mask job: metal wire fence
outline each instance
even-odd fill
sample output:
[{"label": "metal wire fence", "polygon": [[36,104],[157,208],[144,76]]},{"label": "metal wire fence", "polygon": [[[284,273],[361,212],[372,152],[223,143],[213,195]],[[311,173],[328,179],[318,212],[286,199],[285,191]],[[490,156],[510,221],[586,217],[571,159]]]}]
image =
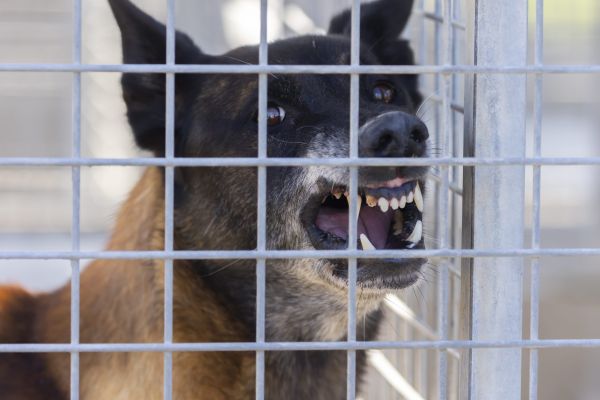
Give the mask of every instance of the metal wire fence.
[{"label": "metal wire fence", "polygon": [[[0,64],[0,71],[71,72],[73,77],[72,110],[72,156],[49,158],[0,158],[0,166],[70,166],[72,174],[71,251],[0,251],[0,259],[63,259],[71,262],[71,338],[68,344],[0,344],[0,352],[70,352],[71,399],[79,399],[79,355],[83,352],[160,352],[164,354],[164,399],[172,399],[173,352],[194,351],[252,351],[256,353],[256,399],[265,398],[265,351],[342,350],[347,352],[347,399],[356,398],[356,350],[369,350],[370,361],[396,393],[406,398],[521,398],[521,349],[529,349],[529,399],[537,399],[537,349],[565,347],[600,347],[600,339],[539,339],[539,257],[600,255],[599,248],[540,248],[540,181],[542,165],[600,165],[600,157],[541,157],[542,80],[544,74],[599,73],[600,65],[543,65],[543,0],[535,1],[535,63],[527,65],[527,2],[516,0],[468,0],[464,8],[458,0],[434,0],[434,11],[427,11],[423,0],[414,14],[422,19],[417,24],[434,23],[433,38],[427,38],[424,24],[418,29],[421,66],[366,66],[359,63],[360,0],[352,0],[351,60],[349,65],[268,65],[267,0],[261,0],[259,61],[257,65],[175,65],[175,0],[167,0],[167,44],[165,65],[111,65],[82,63],[82,0],[74,0],[73,62],[69,64]],[[85,158],[81,156],[81,76],[88,72],[165,73],[166,85],[166,149],[164,158]],[[163,251],[80,251],[80,213],[81,167],[106,166],[160,166],[165,168],[165,243]],[[174,81],[177,73],[259,74],[258,156],[254,158],[178,158],[174,152]],[[164,259],[164,339],[162,343],[79,343],[80,268],[82,260],[92,259]],[[350,153],[347,159],[292,159],[267,157],[267,76],[271,73],[300,74],[348,74],[350,78]],[[175,167],[239,166],[258,168],[257,217],[257,249],[241,251],[173,250],[174,183]],[[266,248],[266,175],[268,167],[316,165],[349,167],[349,248],[345,250],[271,250]],[[173,343],[173,261],[183,259],[256,259],[256,338],[252,343]],[[349,275],[347,340],[343,342],[271,342],[265,340],[266,260],[296,258],[347,258]],[[437,167],[434,176],[435,246],[425,250],[389,250],[365,251],[356,249],[358,166],[427,165]],[[358,158],[359,75],[363,74],[422,74],[431,80],[429,100],[435,103],[436,144],[442,151],[431,158]],[[428,296],[436,299],[433,307],[410,303],[409,299],[388,295],[385,305],[402,328],[395,339],[367,342],[356,339],[356,279],[357,259],[431,257],[436,265],[435,285],[428,285]],[[524,155],[525,77],[534,78],[534,152],[531,158]],[[524,167],[533,168],[533,217],[531,247],[523,245]],[[521,333],[522,277],[525,260],[531,268],[529,335]],[[426,352],[408,361],[406,354],[380,352],[403,350],[435,350],[433,358]],[[489,314],[490,306],[505,293],[514,294],[513,299]],[[498,126],[492,116],[483,114],[498,101],[503,105],[493,114],[509,121]],[[492,198],[510,193],[516,196],[510,210]],[[492,18],[513,22],[518,29],[503,29],[490,25]],[[473,60],[464,63],[460,41],[467,40],[465,52]],[[489,370],[502,371],[502,377],[492,382]],[[492,224],[500,236],[479,228]],[[505,326],[497,331],[497,320],[507,321]],[[464,113],[466,136],[462,139]],[[494,45],[492,54],[483,47]],[[506,105],[509,96],[516,104]],[[431,51],[431,63],[424,63]],[[481,142],[491,150],[481,150]]]}]

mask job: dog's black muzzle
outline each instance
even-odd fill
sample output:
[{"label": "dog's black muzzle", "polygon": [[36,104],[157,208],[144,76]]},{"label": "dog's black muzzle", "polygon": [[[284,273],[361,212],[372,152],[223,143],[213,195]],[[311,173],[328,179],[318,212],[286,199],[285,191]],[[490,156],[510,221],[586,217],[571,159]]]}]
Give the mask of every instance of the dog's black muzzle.
[{"label": "dog's black muzzle", "polygon": [[[359,167],[358,202],[360,206],[357,223],[357,248],[370,251],[384,249],[424,249],[422,214],[424,210],[423,197],[427,167],[413,166],[395,166],[391,167]],[[428,129],[420,119],[407,113],[397,111],[382,114],[370,120],[361,127],[359,135],[359,156],[364,157],[391,157],[406,158],[427,156]],[[348,213],[349,195],[346,182],[332,182],[323,178],[317,184],[318,190],[307,203],[301,215],[302,222],[314,247],[318,249],[347,249],[348,229]],[[361,286],[381,289],[407,287],[419,278],[420,268],[427,260],[419,258],[396,258],[392,259],[359,259],[357,280]],[[332,260],[335,266],[333,274],[343,279],[347,278],[347,260]]]}]

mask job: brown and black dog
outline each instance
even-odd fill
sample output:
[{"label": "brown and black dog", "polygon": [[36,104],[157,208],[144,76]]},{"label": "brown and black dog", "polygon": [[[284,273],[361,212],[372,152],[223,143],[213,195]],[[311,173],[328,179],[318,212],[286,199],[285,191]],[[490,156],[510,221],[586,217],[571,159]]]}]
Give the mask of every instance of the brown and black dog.
[{"label": "brown and black dog", "polygon": [[[257,157],[257,76],[179,74],[175,84],[175,153],[177,157]],[[163,341],[163,262],[159,260],[96,260],[81,274],[81,343],[157,343]],[[268,155],[272,157],[347,157],[349,149],[349,117],[350,77],[342,75],[270,75],[268,79]],[[179,260],[174,262],[174,342],[252,342],[255,337],[255,262],[251,260]],[[252,249],[256,247],[256,168],[182,168],[175,169],[175,248],[179,250]],[[269,167],[267,175],[267,245],[269,249],[342,249],[347,246],[348,206],[345,194],[349,173],[347,167]],[[266,309],[267,341],[337,341],[346,338],[347,270],[346,260],[318,259],[270,260],[267,264]],[[358,219],[359,249],[400,249],[423,248],[422,227],[424,167],[359,168],[361,210]],[[360,76],[359,155],[363,157],[426,157],[428,130],[414,112],[421,101],[415,75],[364,75]],[[341,351],[267,351],[265,388],[267,399],[343,400],[346,392],[346,353]],[[255,354],[247,352],[178,352],[173,354],[173,391],[175,399],[250,399],[254,396]],[[80,359],[80,394],[82,399],[161,399],[164,369],[162,353],[126,353],[82,353]],[[69,343],[70,289],[69,285],[55,292],[33,296],[17,288],[0,288],[0,343]],[[164,246],[164,171],[159,167],[149,167],[120,210],[107,250],[162,250]],[[0,359],[0,397],[4,400],[69,398],[69,354],[1,354]],[[407,42],[398,38],[409,17],[413,0],[381,0],[361,6],[361,64],[413,65],[413,54]],[[360,340],[374,340],[381,316],[380,305],[384,295],[417,282],[424,259],[414,258],[360,260],[358,266],[357,330]],[[165,128],[165,77],[160,74],[128,74],[121,79],[130,123],[138,146],[164,156]],[[269,45],[269,64],[349,64],[350,55],[350,14],[348,10],[332,19],[328,34],[282,40]],[[124,63],[160,64],[165,62],[165,27],[125,0],[109,0],[122,34]],[[185,34],[176,33],[176,63],[181,64],[257,64],[258,47],[242,47],[220,56],[205,55]],[[356,353],[359,377],[365,367],[364,352]]]}]

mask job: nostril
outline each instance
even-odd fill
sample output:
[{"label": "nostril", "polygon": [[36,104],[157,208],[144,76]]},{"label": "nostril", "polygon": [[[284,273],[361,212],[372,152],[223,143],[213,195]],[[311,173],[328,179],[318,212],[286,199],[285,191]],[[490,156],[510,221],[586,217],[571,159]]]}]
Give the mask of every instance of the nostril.
[{"label": "nostril", "polygon": [[359,138],[359,155],[362,157],[410,157],[414,156],[419,157],[425,153],[426,149],[426,142],[429,136],[427,126],[417,117],[400,111],[384,113],[369,121],[361,127]]},{"label": "nostril", "polygon": [[384,149],[388,147],[394,140],[394,133],[388,130],[384,130],[386,131],[381,132],[380,136],[378,140],[378,149]]},{"label": "nostril", "polygon": [[420,144],[426,141],[428,137],[428,133],[427,130],[421,127],[415,127],[410,131],[409,135],[410,139],[415,142],[419,144]]},{"label": "nostril", "polygon": [[410,138],[415,142],[420,143],[423,141],[421,133],[419,129],[413,129],[410,133]]}]

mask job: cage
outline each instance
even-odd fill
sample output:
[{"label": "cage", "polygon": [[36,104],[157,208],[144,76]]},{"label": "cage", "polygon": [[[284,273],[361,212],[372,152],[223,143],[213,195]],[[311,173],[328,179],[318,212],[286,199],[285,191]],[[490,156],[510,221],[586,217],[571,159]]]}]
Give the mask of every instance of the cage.
[{"label": "cage", "polygon": [[[70,352],[71,399],[79,398],[79,353],[84,352],[152,351],[164,353],[164,399],[171,399],[173,351],[256,351],[256,399],[264,398],[264,352],[283,349],[347,350],[347,397],[370,399],[538,398],[569,398],[594,398],[599,384],[589,377],[579,388],[564,383],[573,375],[550,372],[557,362],[543,351],[599,347],[598,327],[582,328],[571,320],[572,329],[542,340],[539,326],[552,326],[541,319],[540,304],[553,296],[540,297],[544,265],[557,271],[573,259],[591,267],[573,274],[594,279],[594,258],[600,255],[599,242],[587,239],[598,231],[596,214],[564,231],[543,226],[564,207],[591,209],[599,194],[592,190],[587,203],[555,201],[557,189],[546,204],[542,195],[543,171],[568,167],[588,169],[578,174],[573,187],[594,186],[593,167],[600,163],[593,133],[599,124],[592,110],[590,128],[576,124],[589,148],[578,154],[568,142],[557,156],[542,151],[542,124],[548,104],[543,91],[558,92],[568,86],[570,97],[597,80],[598,59],[584,54],[578,64],[544,63],[544,16],[555,20],[561,8],[549,0],[417,0],[407,35],[416,51],[418,65],[366,67],[358,64],[358,0],[348,4],[278,0],[210,2],[175,0],[139,2],[141,6],[166,22],[168,34],[166,65],[122,65],[110,43],[118,42],[106,4],[78,0],[47,5],[7,2],[6,21],[27,17],[29,31],[43,24],[56,24],[50,31],[59,37],[32,38],[30,52],[9,42],[0,69],[5,110],[18,110],[6,120],[19,122],[8,128],[0,158],[3,193],[1,266],[6,271],[3,281],[26,281],[34,274],[40,282],[31,283],[32,289],[46,289],[71,279],[71,342],[67,344],[0,344],[0,352]],[[356,191],[358,166],[386,164],[381,161],[356,157],[358,75],[373,73],[419,73],[425,100],[419,112],[433,133],[431,158],[387,160],[399,165],[431,165],[431,191],[427,198],[428,249],[415,251],[432,261],[423,285],[387,296],[383,305],[387,318],[378,341],[362,342],[356,340],[356,309],[350,300],[348,338],[346,342],[276,343],[265,341],[265,261],[280,257],[333,257],[321,251],[279,253],[266,248],[266,169],[292,161],[266,157],[266,125],[260,125],[258,158],[186,159],[174,157],[174,77],[176,73],[258,73],[260,113],[267,109],[266,78],[271,71],[298,74],[349,74],[352,82],[350,133],[353,145],[348,159],[295,159],[293,165],[307,166],[322,162],[351,168],[350,191]],[[156,257],[165,260],[165,330],[163,343],[79,343],[79,274],[86,260],[101,258],[139,258]],[[258,169],[258,249],[250,251],[177,251],[172,248],[174,168],[182,166],[250,166]],[[252,343],[172,343],[173,259],[187,258],[248,258],[257,260],[257,293],[256,340]],[[100,251],[109,210],[137,179],[143,166],[164,166],[166,189],[165,249],[160,253]],[[165,73],[167,85],[166,152],[164,159],[134,153],[118,108],[108,100],[117,94],[118,72]],[[327,17],[348,5],[353,6],[352,59],[349,66],[274,66],[267,63],[268,39],[322,31]],[[212,52],[247,41],[260,43],[259,65],[176,65],[174,57],[173,33],[176,26],[197,36],[212,35]],[[356,394],[356,350],[368,350],[369,370],[363,392]],[[597,21],[586,15],[597,6],[582,0],[572,10],[571,27],[582,21],[597,32]],[[350,260],[350,298],[356,298],[356,261],[363,256],[352,247],[341,254]],[[46,112],[43,125],[24,126],[32,120],[23,110],[36,98],[35,112]],[[576,365],[595,365],[599,356],[592,351],[586,357],[570,359]],[[207,21],[223,17],[223,28],[197,23],[192,15],[204,15]],[[570,104],[595,104],[599,101],[593,89],[589,95],[570,100]],[[558,237],[575,232],[587,237],[561,245]],[[47,40],[60,50],[34,54]],[[255,18],[242,27],[237,14],[255,13]],[[553,79],[574,77],[581,80],[559,84]],[[545,231],[552,248],[540,245]],[[58,135],[39,134],[49,125]],[[549,285],[554,287],[565,275],[556,275]],[[593,305],[598,296],[588,295],[585,304]],[[35,91],[25,84],[37,76]],[[559,179],[570,180],[570,173],[558,172]],[[91,191],[104,193],[104,198],[88,196]],[[551,111],[569,108],[559,103]],[[596,315],[593,309],[579,319]],[[29,145],[39,139],[43,144],[37,147]],[[560,135],[551,131],[549,141]],[[10,132],[29,132],[25,137]]]}]

